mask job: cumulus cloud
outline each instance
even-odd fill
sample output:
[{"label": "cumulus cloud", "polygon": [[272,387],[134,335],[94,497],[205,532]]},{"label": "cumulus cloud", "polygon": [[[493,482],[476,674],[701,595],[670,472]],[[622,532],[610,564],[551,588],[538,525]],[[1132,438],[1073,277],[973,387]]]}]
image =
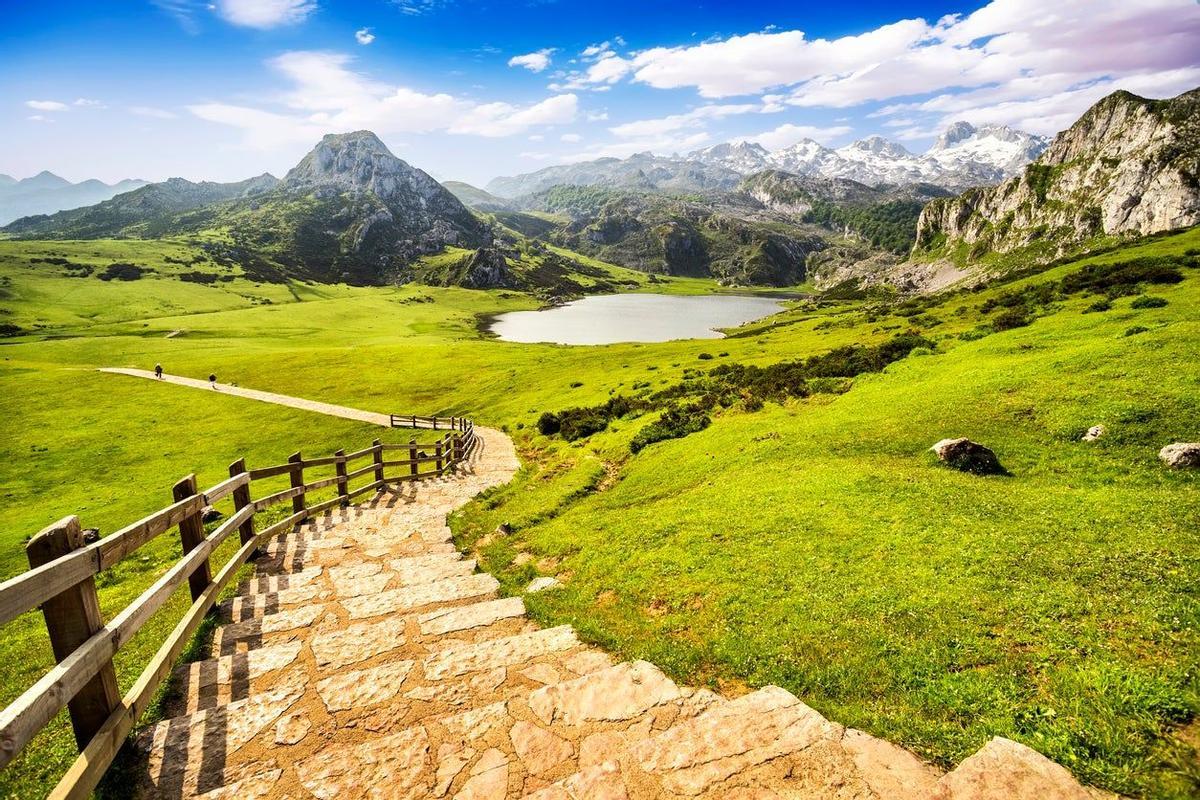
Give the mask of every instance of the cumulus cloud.
[{"label": "cumulus cloud", "polygon": [[457,134],[499,137],[522,133],[534,127],[569,123],[577,117],[578,101],[574,94],[558,94],[528,106],[501,102],[482,103],[444,93],[428,93],[371,79],[350,68],[352,59],[345,54],[295,50],[268,61],[269,66],[288,80],[290,87],[279,96],[279,108],[259,108],[231,103],[215,102],[188,106],[188,110],[198,118],[242,129],[246,146],[267,149],[283,144],[312,141],[331,131],[370,129],[379,134],[445,132]]},{"label": "cumulus cloud", "polygon": [[757,104],[713,104],[699,107],[689,112],[653,119],[640,120],[622,124],[609,128],[612,133],[621,137],[653,137],[688,128],[702,127],[709,120],[723,118],[729,116],[761,111],[762,107]]},{"label": "cumulus cloud", "polygon": [[514,56],[507,61],[509,67],[522,67],[534,73],[539,73],[545,70],[551,63],[551,56],[554,51],[553,47],[521,55]]},{"label": "cumulus cloud", "polygon": [[50,100],[28,100],[24,102],[27,107],[39,111],[44,111],[48,112],[57,111],[64,111],[69,110],[69,106],[62,102]]},{"label": "cumulus cloud", "polygon": [[576,143],[582,140],[582,136],[575,133],[565,133],[560,136],[560,141],[567,143]]},{"label": "cumulus cloud", "polygon": [[847,108],[870,102],[893,101],[897,113],[925,115],[919,124],[904,129],[908,134],[958,118],[1005,122],[1041,132],[1058,131],[1104,93],[1123,88],[1163,97],[1194,86],[1200,63],[1200,5],[1193,0],[1064,0],[1048,6],[1041,0],[994,0],[976,11],[935,20],[905,18],[862,33],[834,38],[809,38],[802,30],[768,30],[675,47],[656,47],[623,57],[604,42],[582,51],[591,66],[567,76],[562,88],[606,87],[626,79],[660,89],[690,88],[709,99],[761,94],[764,107],[776,112],[791,107]]},{"label": "cumulus cloud", "polygon": [[376,37],[369,28],[364,27],[355,32],[355,38],[359,45],[368,45],[375,41]]},{"label": "cumulus cloud", "polygon": [[756,142],[769,150],[776,150],[788,147],[806,139],[811,139],[827,145],[831,141],[852,132],[853,128],[845,125],[824,127],[818,126],[792,124],[788,123],[754,136],[748,137],[744,141]]},{"label": "cumulus cloud", "polygon": [[218,15],[231,24],[259,29],[268,29],[276,27],[301,23],[309,17],[317,8],[317,4],[312,0],[215,0],[212,7]]}]

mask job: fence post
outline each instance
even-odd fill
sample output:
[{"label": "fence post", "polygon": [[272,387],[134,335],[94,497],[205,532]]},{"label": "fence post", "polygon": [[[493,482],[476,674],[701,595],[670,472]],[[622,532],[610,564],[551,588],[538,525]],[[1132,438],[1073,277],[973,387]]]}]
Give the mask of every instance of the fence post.
[{"label": "fence post", "polygon": [[[56,661],[60,663],[103,626],[94,579],[90,577],[43,603],[41,607]],[[78,747],[82,751],[121,701],[113,665],[109,659],[97,673],[68,703],[69,713]],[[31,568],[37,568],[84,546],[83,536],[77,516],[69,516],[38,533],[26,546],[26,553]]]},{"label": "fence post", "polygon": [[441,474],[443,466],[443,445],[441,440],[438,440],[435,446],[436,468],[437,474]]},{"label": "fence post", "polygon": [[411,427],[415,429],[417,428],[417,421],[415,413],[414,415],[411,415]]},{"label": "fence post", "polygon": [[456,434],[453,439],[453,459],[456,464],[460,462],[463,458],[463,440],[461,434]]},{"label": "fence post", "polygon": [[[203,542],[205,538],[203,523],[203,506],[180,521],[178,526],[183,550],[185,555]],[[197,599],[208,587],[212,582],[210,561],[206,558],[188,577],[192,600]],[[172,490],[173,497],[176,503],[198,493],[195,474],[190,474],[175,484]]]},{"label": "fence post", "polygon": [[[233,500],[236,511],[240,511],[251,502],[250,486],[247,484],[234,490],[233,495]],[[240,542],[245,544],[254,538],[254,523],[252,516],[239,526]],[[232,463],[229,468],[229,476],[233,477],[246,471],[244,457]]]},{"label": "fence post", "polygon": [[[292,488],[303,487],[304,483],[303,473],[302,456],[300,450],[288,457],[288,462],[293,465],[290,471],[290,482]],[[304,511],[306,507],[306,502],[305,494],[302,490],[299,494],[292,498],[293,514],[299,513]]]},{"label": "fence post", "polygon": [[349,504],[348,494],[347,471],[344,449],[339,449],[334,454],[337,459],[335,466],[337,479],[337,492],[340,499],[340,504],[343,508]]},{"label": "fence post", "polygon": [[410,475],[414,477],[418,476],[420,465],[417,460],[418,456],[417,443],[416,438],[410,438],[409,447]]},{"label": "fence post", "polygon": [[382,440],[376,438],[371,445],[374,447],[373,460],[375,465],[374,476],[377,483],[384,481],[383,450]]},{"label": "fence post", "polygon": [[438,417],[433,415],[432,420],[432,426],[433,430],[437,430],[438,428]]}]

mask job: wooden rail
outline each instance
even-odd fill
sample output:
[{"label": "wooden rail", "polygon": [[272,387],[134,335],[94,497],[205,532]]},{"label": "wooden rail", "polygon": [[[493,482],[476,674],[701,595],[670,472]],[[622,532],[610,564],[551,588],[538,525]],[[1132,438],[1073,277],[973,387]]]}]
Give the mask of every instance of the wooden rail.
[{"label": "wooden rail", "polygon": [[[446,433],[434,441],[385,444],[378,439],[364,449],[308,459],[297,451],[283,464],[248,470],[242,458],[229,465],[230,477],[206,491],[198,491],[194,474],[186,476],[172,487],[172,504],[92,544],[85,544],[78,517],[70,515],[39,532],[26,546],[30,570],[0,584],[0,626],[40,606],[57,664],[0,713],[0,768],[5,768],[65,705],[68,710],[80,754],[52,792],[52,798],[83,798],[89,796],[206,615],[238,571],[266,540],[331,507],[348,505],[355,497],[384,489],[388,484],[441,476],[467,458],[478,442],[470,419],[393,415],[393,427],[444,429]],[[183,556],[127,607],[106,622],[102,619],[94,577],[173,527],[179,530]],[[120,697],[112,658],[186,582],[193,603],[124,697]],[[255,516],[266,509],[291,500],[291,515],[256,532]],[[235,510],[209,531],[202,521],[206,508],[230,496]],[[234,532],[239,533],[240,548],[214,574],[209,560]],[[288,475],[288,487],[254,499],[250,490],[253,482]],[[310,505],[309,493],[336,486],[336,496]],[[333,467],[332,476],[306,479],[307,470]],[[365,476],[369,482],[351,489],[351,483]],[[384,455],[398,451],[406,457],[396,459]]]}]

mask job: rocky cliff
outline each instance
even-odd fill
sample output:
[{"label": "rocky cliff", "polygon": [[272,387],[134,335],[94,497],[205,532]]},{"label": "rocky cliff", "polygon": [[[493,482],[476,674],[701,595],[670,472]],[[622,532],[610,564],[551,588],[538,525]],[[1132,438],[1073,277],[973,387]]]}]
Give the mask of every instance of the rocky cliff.
[{"label": "rocky cliff", "polygon": [[1059,134],[1047,150],[1021,174],[994,187],[971,189],[956,198],[930,201],[920,216],[913,254],[919,259],[950,257],[961,263],[976,261],[989,254],[1027,250],[1032,260],[1047,260],[1112,237],[1121,238],[1192,226],[1200,222],[1200,88],[1168,100],[1152,100],[1119,91],[1094,104],[1071,128]]}]

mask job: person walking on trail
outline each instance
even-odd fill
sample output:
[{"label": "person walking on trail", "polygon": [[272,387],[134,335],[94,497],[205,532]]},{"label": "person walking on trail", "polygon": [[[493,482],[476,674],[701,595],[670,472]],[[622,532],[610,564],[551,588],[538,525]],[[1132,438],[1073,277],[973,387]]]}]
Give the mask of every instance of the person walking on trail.
[{"label": "person walking on trail", "polygon": [[215,374],[210,374],[209,379],[210,386],[215,390],[217,388],[216,384],[217,378]]},{"label": "person walking on trail", "polygon": [[154,371],[157,378],[161,380],[163,377],[163,368],[160,363],[155,365]]}]

